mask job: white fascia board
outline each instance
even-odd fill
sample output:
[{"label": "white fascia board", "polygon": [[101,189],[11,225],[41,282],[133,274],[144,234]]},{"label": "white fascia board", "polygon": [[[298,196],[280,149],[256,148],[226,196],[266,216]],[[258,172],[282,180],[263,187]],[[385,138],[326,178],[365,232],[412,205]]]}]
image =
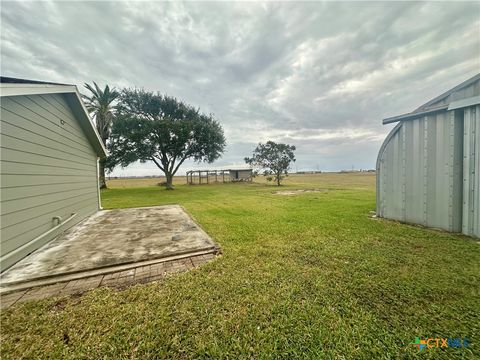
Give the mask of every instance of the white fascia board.
[{"label": "white fascia board", "polygon": [[84,103],[78,90],[75,85],[75,93],[78,100],[81,105],[82,108],[89,121],[97,139],[100,144],[105,156],[107,156],[108,152],[104,145],[98,132],[95,126],[94,125],[92,120],[87,109],[86,108]]},{"label": "white fascia board", "polygon": [[453,110],[467,107],[480,104],[480,96],[476,96],[452,102],[449,105],[448,110]]},{"label": "white fascia board", "polygon": [[[75,96],[76,100],[80,106],[81,110],[77,110],[81,112],[76,114],[78,116],[84,117],[85,121],[89,122],[90,128],[96,139],[95,139],[99,146],[100,150],[103,154],[97,154],[101,157],[105,157],[108,155],[108,151],[106,149],[90,116],[88,110],[87,110],[79,92],[76,86],[73,86],[73,95]],[[72,109],[75,111],[78,109]]]},{"label": "white fascia board", "polygon": [[67,93],[76,92],[76,87],[73,85],[58,85],[36,84],[18,84],[2,83],[0,86],[0,97],[9,96],[14,96],[29,95],[42,94]]}]

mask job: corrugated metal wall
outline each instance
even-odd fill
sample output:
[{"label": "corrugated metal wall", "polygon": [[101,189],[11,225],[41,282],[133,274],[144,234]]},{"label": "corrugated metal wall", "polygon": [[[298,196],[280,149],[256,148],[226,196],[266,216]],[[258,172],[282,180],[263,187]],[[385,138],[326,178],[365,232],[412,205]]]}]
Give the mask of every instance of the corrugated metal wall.
[{"label": "corrugated metal wall", "polygon": [[[1,194],[1,271],[52,239],[61,232],[98,210],[99,204],[97,189],[97,155],[64,97],[59,94],[42,95],[2,97],[0,113],[1,132],[1,160],[0,164]],[[72,221],[46,236],[40,238],[36,241],[31,241],[54,227],[53,216],[59,216],[66,220],[73,213],[78,214]]]},{"label": "corrugated metal wall", "polygon": [[464,110],[464,152],[463,167],[464,171],[463,188],[463,216],[462,233],[470,235],[480,236],[480,106],[472,106]]},{"label": "corrugated metal wall", "polygon": [[458,232],[462,231],[466,234],[480,236],[479,189],[479,175],[480,163],[479,148],[480,140],[479,135],[480,125],[477,106],[464,109],[440,112],[399,123],[391,132],[380,149],[377,165],[377,216]]},{"label": "corrugated metal wall", "polygon": [[461,218],[458,214],[461,209],[461,194],[452,190],[454,183],[461,180],[461,174],[455,166],[455,159],[461,156],[462,134],[462,128],[460,122],[454,120],[454,111],[439,113],[400,123],[392,132],[392,136],[387,139],[382,147],[378,160],[379,195],[378,216],[406,222],[421,224],[453,231],[460,231]]}]

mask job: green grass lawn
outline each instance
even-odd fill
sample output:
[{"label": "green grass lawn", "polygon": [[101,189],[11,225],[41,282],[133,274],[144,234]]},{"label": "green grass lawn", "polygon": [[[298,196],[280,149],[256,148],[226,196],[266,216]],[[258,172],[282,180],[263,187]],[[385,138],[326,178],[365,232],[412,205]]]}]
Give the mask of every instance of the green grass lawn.
[{"label": "green grass lawn", "polygon": [[[133,286],[122,291],[105,288],[90,291],[82,296],[21,303],[1,312],[1,349],[4,358],[135,358],[139,359],[160,358],[197,359],[202,358],[297,359],[312,358],[335,359],[412,358],[441,359],[480,357],[480,244],[468,237],[370,218],[375,206],[375,192],[373,175],[323,175],[291,177],[281,189],[308,188],[326,188],[330,191],[290,196],[274,195],[275,187],[263,183],[193,186],[179,185],[175,191],[166,191],[157,186],[109,189],[102,193],[103,205],[107,208],[147,206],[178,203],[186,209],[223,249],[223,255],[207,265],[189,272],[169,277],[164,282]],[[469,338],[469,348],[424,349],[420,352],[411,343],[417,338]]]}]

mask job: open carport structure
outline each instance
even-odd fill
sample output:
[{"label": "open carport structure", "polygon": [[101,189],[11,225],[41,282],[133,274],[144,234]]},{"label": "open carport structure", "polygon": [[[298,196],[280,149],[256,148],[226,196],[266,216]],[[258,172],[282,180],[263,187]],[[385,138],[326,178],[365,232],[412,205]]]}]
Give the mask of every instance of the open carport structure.
[{"label": "open carport structure", "polygon": [[202,184],[234,182],[251,182],[253,178],[253,170],[249,168],[230,168],[228,169],[204,170],[192,170],[186,172],[187,183],[191,185],[196,184]]}]

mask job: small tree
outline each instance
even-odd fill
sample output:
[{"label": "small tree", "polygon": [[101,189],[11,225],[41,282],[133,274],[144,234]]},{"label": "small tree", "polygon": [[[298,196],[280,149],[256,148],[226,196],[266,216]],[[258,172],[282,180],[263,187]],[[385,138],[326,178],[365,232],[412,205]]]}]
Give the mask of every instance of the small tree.
[{"label": "small tree", "polygon": [[294,153],[296,149],[295,146],[284,144],[278,144],[272,141],[269,141],[265,144],[259,143],[255,150],[254,150],[252,158],[245,158],[246,163],[253,166],[256,166],[263,170],[263,175],[266,176],[268,181],[275,180],[275,181],[279,187],[284,177],[288,175],[288,171],[290,167],[290,162],[295,162]]},{"label": "small tree", "polygon": [[[107,146],[107,141],[110,135],[111,128],[114,117],[115,107],[114,103],[120,95],[119,92],[114,89],[110,89],[107,84],[103,90],[93,81],[93,86],[85,83],[85,88],[91,92],[91,96],[83,95],[82,96],[85,101],[87,109],[94,117],[96,127],[104,145]],[[106,188],[105,173],[106,159],[102,158],[99,162],[99,178],[100,188]]]},{"label": "small tree", "polygon": [[204,161],[210,163],[219,158],[224,150],[226,143],[222,127],[211,115],[200,114],[199,110],[172,97],[136,89],[124,89],[121,95],[118,116],[112,127],[111,138],[108,147],[110,153],[108,166],[111,170],[117,165],[126,166],[136,161],[144,162],[153,161],[166,177],[166,189],[173,189],[173,177],[186,159],[193,159],[198,162]]}]

